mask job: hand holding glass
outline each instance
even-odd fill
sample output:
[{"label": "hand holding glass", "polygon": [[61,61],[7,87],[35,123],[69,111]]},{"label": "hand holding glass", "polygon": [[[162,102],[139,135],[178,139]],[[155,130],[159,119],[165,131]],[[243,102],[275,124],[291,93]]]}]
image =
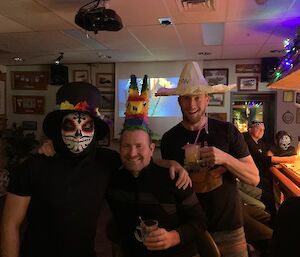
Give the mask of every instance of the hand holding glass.
[{"label": "hand holding glass", "polygon": [[158,221],[153,219],[149,219],[147,220],[141,220],[140,225],[136,227],[136,229],[134,233],[137,240],[141,242],[144,242],[145,236],[146,238],[149,233],[158,229]]}]

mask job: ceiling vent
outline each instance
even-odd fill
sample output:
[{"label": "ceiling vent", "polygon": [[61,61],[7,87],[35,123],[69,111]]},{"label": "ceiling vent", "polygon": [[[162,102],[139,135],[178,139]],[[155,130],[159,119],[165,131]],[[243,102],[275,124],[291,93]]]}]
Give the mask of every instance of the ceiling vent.
[{"label": "ceiling vent", "polygon": [[204,10],[206,11],[212,9],[210,10],[214,10],[214,0],[177,0],[178,5],[182,12],[183,11],[199,11]]}]

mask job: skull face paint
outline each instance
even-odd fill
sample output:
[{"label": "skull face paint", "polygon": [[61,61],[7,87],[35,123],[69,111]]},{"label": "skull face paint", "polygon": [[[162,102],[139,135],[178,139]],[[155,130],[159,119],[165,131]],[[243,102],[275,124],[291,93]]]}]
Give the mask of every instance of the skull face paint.
[{"label": "skull face paint", "polygon": [[93,138],[94,134],[94,122],[92,118],[87,114],[79,113],[74,112],[67,115],[63,118],[62,124],[62,128],[61,132],[63,141],[66,145],[69,150],[73,153],[80,153],[86,149],[91,142]]},{"label": "skull face paint", "polygon": [[279,147],[283,150],[288,150],[289,146],[290,148],[291,142],[291,138],[287,135],[283,135],[279,140]]}]

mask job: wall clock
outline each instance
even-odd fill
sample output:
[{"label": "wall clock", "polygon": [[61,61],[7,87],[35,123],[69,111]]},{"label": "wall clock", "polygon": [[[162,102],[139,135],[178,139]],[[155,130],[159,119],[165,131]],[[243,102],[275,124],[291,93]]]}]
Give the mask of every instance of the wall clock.
[{"label": "wall clock", "polygon": [[282,120],[287,124],[291,124],[294,120],[294,116],[293,113],[289,112],[291,111],[286,111],[282,116]]}]

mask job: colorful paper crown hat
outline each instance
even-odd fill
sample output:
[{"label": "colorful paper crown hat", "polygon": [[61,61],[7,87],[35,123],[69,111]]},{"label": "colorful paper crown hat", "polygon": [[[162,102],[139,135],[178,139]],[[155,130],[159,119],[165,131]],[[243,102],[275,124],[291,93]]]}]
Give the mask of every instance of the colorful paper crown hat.
[{"label": "colorful paper crown hat", "polygon": [[155,95],[158,96],[163,96],[180,95],[178,96],[187,95],[209,94],[212,93],[222,93],[226,92],[230,90],[236,86],[235,84],[231,85],[225,85],[221,84],[210,86],[204,77],[199,66],[197,62],[188,62],[184,67],[181,73],[177,88],[160,88]]},{"label": "colorful paper crown hat", "polygon": [[144,129],[147,133],[151,133],[148,122],[148,114],[149,102],[148,95],[149,91],[148,84],[148,76],[146,75],[144,76],[141,90],[140,94],[137,84],[136,76],[131,74],[131,77],[129,89],[129,93],[126,105],[125,120],[123,127],[123,129],[127,130]]}]

